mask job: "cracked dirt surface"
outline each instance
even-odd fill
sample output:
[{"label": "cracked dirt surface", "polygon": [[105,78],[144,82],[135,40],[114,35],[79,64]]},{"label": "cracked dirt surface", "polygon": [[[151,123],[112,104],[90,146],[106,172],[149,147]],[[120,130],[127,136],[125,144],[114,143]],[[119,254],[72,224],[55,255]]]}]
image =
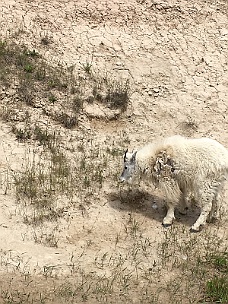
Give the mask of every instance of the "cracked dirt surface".
[{"label": "cracked dirt surface", "polygon": [[[130,84],[130,99],[128,108],[117,120],[105,121],[98,118],[89,119],[86,114],[79,124],[88,138],[101,145],[107,146],[109,141],[116,142],[127,137],[126,146],[138,147],[158,137],[179,134],[196,137],[205,136],[218,140],[228,148],[228,2],[224,0],[217,1],[209,0],[172,0],[164,1],[154,0],[104,1],[100,0],[83,1],[58,1],[0,0],[0,34],[3,39],[10,37],[19,43],[23,43],[31,49],[35,49],[54,65],[63,64],[67,67],[73,67],[76,73],[83,73],[83,65],[90,63],[93,69],[102,75],[108,72],[113,78],[128,79]],[[62,223],[56,229],[59,239],[58,248],[49,248],[39,244],[34,244],[34,232],[21,221],[21,210],[15,202],[14,194],[9,191],[5,196],[5,171],[8,165],[15,170],[23,164],[25,145],[17,143],[4,122],[0,122],[1,152],[3,178],[1,198],[0,229],[0,247],[4,255],[3,261],[11,261],[14,270],[20,260],[21,268],[38,273],[43,271],[48,264],[53,266],[52,275],[70,274],[69,265],[72,261],[72,255],[87,269],[93,266],[95,254],[115,251],[115,238],[117,233],[123,230],[131,212],[141,224],[144,234],[154,244],[164,233],[161,222],[164,213],[163,204],[156,209],[151,208],[150,193],[143,203],[134,206],[122,205],[115,196],[116,192],[113,185],[107,182],[87,210],[71,210],[69,214],[70,220]],[[70,136],[73,146],[77,144],[80,130],[72,130],[66,136],[66,142]],[[219,231],[227,241],[227,219]],[[187,226],[192,220],[183,218],[179,224]],[[94,110],[103,112],[102,108],[97,110],[90,105],[86,112],[92,114]],[[156,250],[150,254],[150,261],[156,260]],[[115,166],[121,171],[122,160],[120,158]],[[39,43],[42,38],[48,38],[48,45]],[[120,252],[124,251],[125,241],[123,237]],[[6,273],[3,266],[1,272]],[[132,303],[138,303],[136,298]]]}]

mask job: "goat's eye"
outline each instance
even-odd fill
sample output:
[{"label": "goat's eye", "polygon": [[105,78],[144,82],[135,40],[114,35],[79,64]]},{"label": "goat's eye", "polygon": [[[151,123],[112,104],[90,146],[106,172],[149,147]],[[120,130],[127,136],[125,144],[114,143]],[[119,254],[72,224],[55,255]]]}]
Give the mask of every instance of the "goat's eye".
[{"label": "goat's eye", "polygon": [[125,166],[125,170],[129,169],[127,168],[129,167]]}]

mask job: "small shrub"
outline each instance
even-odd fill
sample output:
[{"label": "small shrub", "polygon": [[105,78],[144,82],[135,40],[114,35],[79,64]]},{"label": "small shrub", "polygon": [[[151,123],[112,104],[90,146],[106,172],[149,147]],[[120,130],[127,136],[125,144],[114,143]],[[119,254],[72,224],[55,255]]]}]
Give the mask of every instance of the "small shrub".
[{"label": "small shrub", "polygon": [[129,82],[128,80],[124,81],[116,80],[112,81],[109,79],[105,78],[103,79],[99,79],[95,81],[95,83],[93,87],[93,92],[94,99],[112,109],[119,109],[124,112],[127,108],[128,103],[129,99]]},{"label": "small shrub", "polygon": [[86,62],[86,63],[82,65],[84,71],[89,74],[91,73],[92,63]]},{"label": "small shrub", "polygon": [[50,148],[51,149],[54,145],[55,147],[56,141],[56,134],[54,133],[52,134],[48,133],[47,129],[43,130],[38,126],[35,126],[34,133],[34,139],[38,141],[39,141],[40,145],[46,146]]},{"label": "small shrub", "polygon": [[18,128],[14,126],[12,127],[12,131],[15,135],[17,140],[21,142],[23,142],[29,139],[31,139],[32,135],[31,132],[32,131],[28,129],[24,129]]},{"label": "small shrub", "polygon": [[25,170],[21,173],[14,176],[17,198],[23,201],[29,200],[31,204],[32,204],[38,208],[46,208],[47,206],[51,207],[53,196],[57,194],[61,191],[64,193],[67,192],[70,187],[70,182],[71,171],[66,158],[64,154],[59,149],[57,146],[53,146],[50,151],[49,158],[49,163],[45,165],[40,161],[34,161],[31,163],[28,159],[28,164],[26,164]]},{"label": "small shrub", "polygon": [[80,96],[76,96],[73,100],[73,110],[77,113],[79,113],[81,110],[83,106],[83,100]]},{"label": "small shrub", "polygon": [[50,44],[51,43],[51,39],[47,36],[43,37],[42,36],[40,43],[41,41],[41,44],[46,46]]},{"label": "small shrub", "polygon": [[24,71],[28,73],[32,73],[34,69],[32,65],[30,64],[26,64],[24,67]]},{"label": "small shrub", "polygon": [[110,105],[111,108],[119,108],[123,110],[123,111],[126,110],[129,99],[129,82],[127,81],[125,82],[117,82],[113,84],[110,88],[107,95],[107,100]]},{"label": "small shrub", "polygon": [[57,101],[57,97],[52,94],[48,97],[48,99],[51,103],[55,103]]},{"label": "small shrub", "polygon": [[77,118],[74,114],[70,115],[69,115],[66,113],[62,113],[56,116],[56,120],[60,122],[62,125],[68,129],[71,129],[76,126],[78,122]]},{"label": "small shrub", "polygon": [[0,41],[0,55],[1,57],[5,55],[7,50],[6,49],[6,43],[4,41]]}]

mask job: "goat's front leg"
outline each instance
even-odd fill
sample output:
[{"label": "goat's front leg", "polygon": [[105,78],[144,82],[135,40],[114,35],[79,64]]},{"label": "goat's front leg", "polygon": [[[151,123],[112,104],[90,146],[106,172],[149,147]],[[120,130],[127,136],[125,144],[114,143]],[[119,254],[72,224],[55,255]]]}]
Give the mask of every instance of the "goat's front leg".
[{"label": "goat's front leg", "polygon": [[167,213],[164,219],[163,218],[163,223],[162,223],[164,227],[168,227],[172,225],[172,224],[175,219],[174,213],[174,209],[175,209],[173,204],[169,202],[168,204],[167,202],[167,209],[168,207]]}]

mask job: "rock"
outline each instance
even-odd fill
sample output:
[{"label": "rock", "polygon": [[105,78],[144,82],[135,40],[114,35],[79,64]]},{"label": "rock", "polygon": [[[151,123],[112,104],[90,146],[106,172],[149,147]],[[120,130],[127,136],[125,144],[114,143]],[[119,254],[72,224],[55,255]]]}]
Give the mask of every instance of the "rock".
[{"label": "rock", "polygon": [[222,28],[220,31],[220,33],[222,36],[227,35],[228,35],[228,29],[226,28]]},{"label": "rock", "polygon": [[121,111],[122,110],[117,109],[113,110],[107,107],[105,107],[105,105],[98,103],[94,103],[90,104],[85,104],[84,107],[84,112],[91,118],[96,118],[107,119],[109,120],[114,119],[120,115]]}]

